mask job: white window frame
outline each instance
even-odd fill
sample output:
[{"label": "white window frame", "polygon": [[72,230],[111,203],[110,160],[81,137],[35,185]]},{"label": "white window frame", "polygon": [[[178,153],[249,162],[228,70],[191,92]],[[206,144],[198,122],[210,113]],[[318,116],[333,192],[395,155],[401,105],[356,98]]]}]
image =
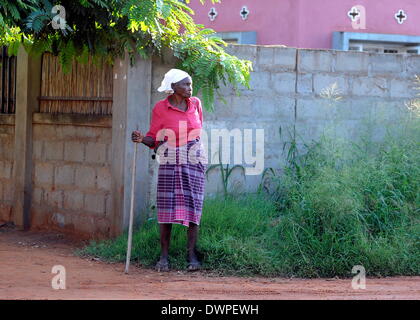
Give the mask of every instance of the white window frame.
[{"label": "white window frame", "polygon": [[257,44],[257,33],[254,31],[249,31],[245,32],[219,32],[214,35],[219,37],[227,42],[241,44]]},{"label": "white window frame", "polygon": [[[420,46],[407,46],[403,44],[394,44],[383,42],[368,42],[354,41],[350,41],[349,46],[349,51],[362,51],[366,52],[387,53],[386,50],[394,50],[401,54],[407,53],[412,54],[420,54]],[[413,52],[407,52],[409,51],[415,51]]]},{"label": "white window frame", "polygon": [[[397,53],[408,53],[407,51],[415,50],[420,55],[420,36],[416,36],[392,34],[357,33],[355,32],[333,32],[332,49],[348,51],[350,50],[361,51],[369,51],[368,49],[378,49],[379,52],[383,52],[386,50],[397,50]],[[415,52],[409,54],[416,54]]]}]

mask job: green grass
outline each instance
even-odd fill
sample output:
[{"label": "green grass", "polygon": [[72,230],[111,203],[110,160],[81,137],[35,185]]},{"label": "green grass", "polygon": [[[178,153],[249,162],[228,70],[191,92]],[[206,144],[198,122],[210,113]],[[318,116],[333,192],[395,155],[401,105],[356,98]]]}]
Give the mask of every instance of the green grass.
[{"label": "green grass", "polygon": [[[205,200],[199,235],[198,250],[204,255],[204,267],[209,270],[241,274],[251,274],[256,273],[265,274],[268,267],[272,267],[270,260],[272,248],[272,243],[266,241],[266,237],[277,214],[274,203],[262,195],[248,195],[237,199],[229,196]],[[159,257],[160,251],[158,225],[155,219],[150,219],[133,235],[133,243],[132,258],[145,266],[153,266]],[[108,261],[124,261],[128,236],[124,234],[116,239],[97,242],[93,241],[86,247],[78,254],[100,257]],[[170,251],[170,261],[173,268],[185,269],[186,265],[186,227],[174,224],[172,232]]]},{"label": "green grass", "polygon": [[370,275],[382,276],[403,274],[408,275],[420,274],[420,197],[419,193],[420,179],[420,150],[419,146],[420,128],[418,120],[407,125],[404,131],[389,133],[381,143],[375,143],[366,138],[358,143],[323,136],[319,142],[310,145],[308,153],[295,161],[281,178],[277,178],[275,195],[278,211],[284,213],[283,222],[280,226],[281,248],[277,251],[284,253],[282,273],[307,277],[347,276],[354,265],[363,265]]},{"label": "green grass", "polygon": [[[365,139],[357,143],[324,137],[316,143],[312,143],[305,155],[295,159],[280,177],[274,177],[271,182],[274,190],[271,194],[259,193],[214,198],[205,200],[198,244],[198,248],[203,255],[203,267],[219,274],[314,277],[352,276],[351,272],[353,265],[363,265],[370,276],[420,275],[420,187],[419,147],[420,127],[417,121],[402,132],[389,135],[379,144]],[[134,234],[132,259],[145,266],[152,266],[159,257],[159,236],[157,220],[149,220]],[[116,239],[102,242],[93,242],[79,254],[95,256],[111,261],[125,261],[126,234]],[[170,250],[171,266],[176,269],[184,269],[186,265],[186,227],[174,225]]]}]

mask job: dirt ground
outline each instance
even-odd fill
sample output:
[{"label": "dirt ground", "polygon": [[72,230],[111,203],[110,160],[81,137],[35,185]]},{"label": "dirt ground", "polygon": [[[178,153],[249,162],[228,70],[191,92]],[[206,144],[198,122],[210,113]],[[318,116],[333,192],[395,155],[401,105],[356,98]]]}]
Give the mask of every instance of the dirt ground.
[{"label": "dirt ground", "polygon": [[[73,253],[75,249],[84,246],[82,242],[57,233],[25,232],[3,227],[0,231],[0,299],[46,299],[50,300],[73,299],[104,299],[108,300],[129,299],[171,299],[178,300],[197,299],[201,300],[214,299],[236,299],[240,300],[257,299],[281,300],[288,299],[409,299],[420,300],[420,277],[367,278],[366,289],[354,290],[351,286],[351,279],[312,279],[216,277],[203,271],[191,273],[176,271],[165,273],[159,273],[152,270],[131,266],[129,275],[124,275],[124,263],[111,264],[96,260],[79,258]],[[61,265],[65,267],[66,275],[66,290],[56,290],[52,288],[52,280],[55,275],[51,272],[54,265]]]}]

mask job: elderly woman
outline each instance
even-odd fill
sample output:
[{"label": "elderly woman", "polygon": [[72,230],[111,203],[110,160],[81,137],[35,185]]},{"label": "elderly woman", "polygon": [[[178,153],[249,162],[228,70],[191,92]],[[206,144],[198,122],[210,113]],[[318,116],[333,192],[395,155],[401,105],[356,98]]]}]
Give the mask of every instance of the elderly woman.
[{"label": "elderly woman", "polygon": [[206,166],[207,162],[206,154],[200,139],[200,135],[203,122],[203,116],[201,102],[197,97],[192,97],[192,80],[188,73],[178,69],[172,69],[166,73],[158,91],[170,94],[167,98],[156,103],[153,109],[149,131],[144,135],[138,130],[132,132],[132,142],[142,143],[151,148],[162,156],[157,159],[166,159],[166,162],[160,161],[158,173],[157,196],[157,213],[160,230],[161,256],[156,265],[157,271],[169,271],[168,255],[172,224],[180,224],[188,227],[187,234],[187,257],[188,265],[187,270],[198,270],[201,265],[196,253],[196,244],[203,204]]}]

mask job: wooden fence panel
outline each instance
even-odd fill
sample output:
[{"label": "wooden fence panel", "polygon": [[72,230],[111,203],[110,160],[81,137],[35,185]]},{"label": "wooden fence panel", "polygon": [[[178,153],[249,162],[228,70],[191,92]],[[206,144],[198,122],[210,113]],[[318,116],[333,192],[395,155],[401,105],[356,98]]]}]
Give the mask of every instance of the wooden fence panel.
[{"label": "wooden fence panel", "polygon": [[7,51],[7,47],[0,47],[0,114],[14,114],[16,106],[16,60],[17,60],[15,56],[9,57]]},{"label": "wooden fence panel", "polygon": [[77,61],[73,61],[71,72],[65,75],[57,57],[46,53],[42,59],[42,77],[40,103],[40,113],[62,113],[85,114],[108,115],[112,115],[112,95],[113,89],[112,66],[105,64],[99,66],[93,65],[91,57],[87,64],[78,63]]}]

